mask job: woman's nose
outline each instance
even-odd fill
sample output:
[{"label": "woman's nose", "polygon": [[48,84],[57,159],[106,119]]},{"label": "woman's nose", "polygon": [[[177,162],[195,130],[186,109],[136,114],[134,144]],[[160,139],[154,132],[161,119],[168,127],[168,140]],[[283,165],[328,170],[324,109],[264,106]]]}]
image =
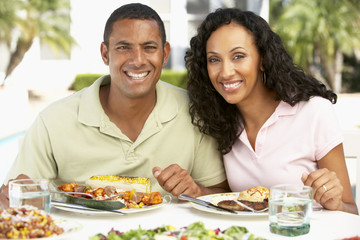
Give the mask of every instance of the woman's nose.
[{"label": "woman's nose", "polygon": [[222,69],[221,74],[222,78],[227,79],[232,77],[235,73],[235,69],[232,63],[228,62],[229,61],[224,61],[222,65]]}]

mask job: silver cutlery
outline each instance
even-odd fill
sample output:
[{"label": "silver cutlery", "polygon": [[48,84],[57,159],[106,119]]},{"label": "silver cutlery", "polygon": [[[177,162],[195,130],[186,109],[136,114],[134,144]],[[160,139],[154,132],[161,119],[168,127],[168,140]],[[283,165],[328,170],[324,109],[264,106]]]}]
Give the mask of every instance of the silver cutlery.
[{"label": "silver cutlery", "polygon": [[80,205],[69,203],[55,200],[51,200],[51,204],[55,206],[59,206],[68,208],[80,210],[84,210],[92,212],[109,212],[118,214],[122,215],[126,215],[127,214],[118,210],[109,210],[99,209],[95,208],[87,207]]},{"label": "silver cutlery", "polygon": [[[80,195],[88,197],[92,199],[94,199],[96,198],[92,195],[87,193],[79,192],[71,192],[55,191],[51,191],[51,193],[55,193],[71,195],[71,194],[76,195]],[[109,196],[111,197],[107,197],[103,199],[96,199],[98,201],[104,201],[112,199],[123,195],[125,193],[120,193],[120,194]]]},{"label": "silver cutlery", "polygon": [[246,205],[235,199],[233,199],[234,202],[250,211],[254,213],[260,213],[264,212],[268,210],[268,208],[265,208],[261,210],[256,210]]},{"label": "silver cutlery", "polygon": [[220,211],[224,211],[229,212],[233,214],[237,214],[237,212],[229,209],[218,206],[206,201],[196,198],[191,197],[183,194],[179,194],[177,199],[189,201],[206,207],[218,210]]}]

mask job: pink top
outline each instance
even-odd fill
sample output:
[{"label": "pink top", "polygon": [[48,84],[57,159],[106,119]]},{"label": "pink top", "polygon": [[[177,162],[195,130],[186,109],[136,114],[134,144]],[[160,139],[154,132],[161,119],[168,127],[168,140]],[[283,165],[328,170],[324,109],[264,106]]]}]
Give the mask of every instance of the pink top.
[{"label": "pink top", "polygon": [[224,162],[229,184],[232,191],[237,192],[245,190],[251,187],[260,185],[269,188],[274,185],[284,183],[303,184],[301,180],[301,176],[303,172],[309,173],[317,169],[317,161],[321,159],[331,150],[338,145],[343,142],[342,132],[340,127],[334,110],[332,104],[329,100],[319,97],[314,97],[307,101],[301,102],[293,107],[286,103],[281,101],[275,111],[264,124],[257,135],[255,146],[255,151],[251,148],[245,129],[232,147],[232,151],[224,156]]}]

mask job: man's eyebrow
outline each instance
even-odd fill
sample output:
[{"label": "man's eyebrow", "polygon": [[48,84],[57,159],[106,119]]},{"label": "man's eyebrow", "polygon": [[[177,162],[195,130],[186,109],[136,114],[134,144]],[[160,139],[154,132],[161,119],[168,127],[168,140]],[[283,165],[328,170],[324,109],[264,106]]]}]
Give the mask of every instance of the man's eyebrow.
[{"label": "man's eyebrow", "polygon": [[124,41],[120,41],[115,44],[116,45],[132,45],[128,42]]},{"label": "man's eyebrow", "polygon": [[[143,45],[159,45],[158,42],[154,41],[147,41],[143,43],[140,44]],[[115,44],[116,45],[125,45],[127,46],[132,45],[132,44],[126,41],[120,41]]]},{"label": "man's eyebrow", "polygon": [[141,44],[142,45],[159,45],[158,42],[154,41],[148,41]]}]

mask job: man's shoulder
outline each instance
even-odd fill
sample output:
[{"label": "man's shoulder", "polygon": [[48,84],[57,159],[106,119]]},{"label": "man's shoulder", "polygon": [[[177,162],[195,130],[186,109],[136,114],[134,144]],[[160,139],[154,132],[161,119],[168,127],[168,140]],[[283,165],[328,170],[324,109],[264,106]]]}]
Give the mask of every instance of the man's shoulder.
[{"label": "man's shoulder", "polygon": [[163,94],[165,96],[169,96],[174,97],[176,98],[178,102],[188,103],[188,97],[187,90],[184,89],[171,84],[160,80],[158,83],[158,90],[160,90],[161,94]]},{"label": "man's shoulder", "polygon": [[176,86],[169,83],[165,82],[161,80],[159,80],[158,85],[162,88],[170,90],[168,91],[173,91],[178,93],[181,94],[187,95],[187,90]]},{"label": "man's shoulder", "polygon": [[51,115],[55,113],[58,115],[65,111],[70,111],[78,109],[82,92],[82,89],[81,91],[73,93],[67,96],[60,99],[56,100],[43,109],[40,113],[43,116]]}]

